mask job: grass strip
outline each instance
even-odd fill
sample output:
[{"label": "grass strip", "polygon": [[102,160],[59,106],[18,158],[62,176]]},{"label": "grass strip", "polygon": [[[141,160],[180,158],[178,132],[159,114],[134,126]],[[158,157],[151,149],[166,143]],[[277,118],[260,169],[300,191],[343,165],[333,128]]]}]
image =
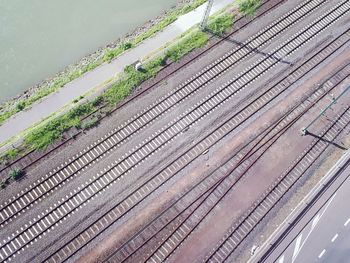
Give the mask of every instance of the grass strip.
[{"label": "grass strip", "polygon": [[34,129],[25,137],[24,142],[24,146],[29,149],[36,149],[34,150],[45,149],[49,145],[62,136],[63,132],[67,130],[72,127],[81,128],[81,117],[86,115],[92,112],[96,108],[89,102],[78,106],[71,110],[67,113],[55,118],[44,125]]},{"label": "grass strip", "polygon": [[232,27],[233,25],[234,17],[232,13],[229,13],[225,12],[221,14],[216,16],[213,18],[209,19],[208,23],[207,28],[211,33],[218,35],[222,35],[227,29]]}]

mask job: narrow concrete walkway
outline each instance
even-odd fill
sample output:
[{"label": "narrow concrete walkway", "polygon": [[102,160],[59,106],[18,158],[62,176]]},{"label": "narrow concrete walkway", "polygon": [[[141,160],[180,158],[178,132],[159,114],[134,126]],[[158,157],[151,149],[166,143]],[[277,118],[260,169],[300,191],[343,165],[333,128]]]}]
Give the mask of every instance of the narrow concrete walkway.
[{"label": "narrow concrete walkway", "polygon": [[[133,63],[157,51],[159,48],[175,39],[184,32],[196,24],[200,22],[206,7],[206,3],[194,10],[178,18],[176,21],[152,38],[146,40],[136,47],[124,53],[108,64],[104,64],[89,72],[77,79],[67,84],[58,91],[48,96],[38,103],[34,104],[31,108],[26,111],[20,112],[13,116],[0,127],[0,145],[14,136],[24,131],[40,121],[61,109],[76,98],[87,93],[92,89],[104,83],[112,78],[117,74],[123,71],[124,67]],[[234,1],[235,0],[215,0],[211,13],[216,12]]]}]

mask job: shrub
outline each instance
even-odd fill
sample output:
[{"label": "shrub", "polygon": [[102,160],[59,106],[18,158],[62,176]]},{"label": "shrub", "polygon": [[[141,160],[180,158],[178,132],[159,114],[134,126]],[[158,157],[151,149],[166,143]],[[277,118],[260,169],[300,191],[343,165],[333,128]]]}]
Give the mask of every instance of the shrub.
[{"label": "shrub", "polygon": [[219,35],[223,34],[225,31],[233,26],[234,17],[233,14],[229,13],[224,13],[224,14],[214,18],[214,19],[209,20],[209,22],[207,28],[211,33]]},{"label": "shrub", "polygon": [[101,95],[97,97],[92,101],[92,105],[95,107],[99,106],[103,101],[103,97]]},{"label": "shrub", "polygon": [[94,108],[91,103],[86,103],[81,105],[80,105],[76,107],[69,111],[67,116],[66,119],[68,120],[73,119],[77,117],[81,117],[93,111]]},{"label": "shrub", "polygon": [[104,53],[103,61],[106,62],[111,62],[111,60],[120,54],[124,51],[121,47],[116,47],[118,48],[111,49],[106,51],[105,55]]},{"label": "shrub", "polygon": [[121,49],[125,50],[124,51],[129,49],[133,47],[133,44],[130,42],[125,42],[121,44]]},{"label": "shrub", "polygon": [[82,125],[82,129],[87,130],[92,128],[93,127],[97,126],[99,122],[98,117],[97,119],[96,117],[86,122]]},{"label": "shrub", "polygon": [[196,48],[202,47],[203,46],[207,43],[208,39],[208,35],[203,32],[199,31],[195,31],[186,36],[182,39],[174,46],[170,47],[168,51],[166,53],[166,57],[170,59],[175,62],[179,61],[181,57],[182,57],[190,52]]},{"label": "shrub", "polygon": [[9,160],[13,159],[17,157],[19,153],[18,149],[17,149],[13,148],[15,149],[10,149],[5,152],[4,157],[5,158],[8,160]]},{"label": "shrub", "polygon": [[12,169],[9,173],[9,175],[12,179],[16,180],[20,178],[24,173],[24,171],[18,168],[16,168]]},{"label": "shrub", "polygon": [[17,111],[20,111],[24,109],[26,105],[25,101],[19,101],[21,102],[17,103],[16,107]]},{"label": "shrub", "polygon": [[239,10],[243,15],[247,15],[252,16],[256,13],[256,11],[260,5],[261,4],[261,0],[241,0],[239,3]]},{"label": "shrub", "polygon": [[62,136],[62,133],[72,127],[77,127],[78,129],[81,125],[81,117],[86,115],[92,112],[94,108],[91,103],[87,103],[78,106],[70,111],[66,114],[62,116],[56,118],[50,121],[44,125],[35,129],[31,133],[26,136],[25,141],[26,145],[33,149],[44,149],[54,141]]}]

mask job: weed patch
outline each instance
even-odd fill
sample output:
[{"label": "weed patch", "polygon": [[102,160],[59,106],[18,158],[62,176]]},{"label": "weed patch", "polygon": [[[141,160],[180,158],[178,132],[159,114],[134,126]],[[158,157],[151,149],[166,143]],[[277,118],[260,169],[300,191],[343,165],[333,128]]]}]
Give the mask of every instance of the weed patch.
[{"label": "weed patch", "polygon": [[173,46],[170,47],[166,53],[166,57],[170,59],[175,62],[179,61],[182,57],[190,52],[196,48],[198,48],[202,47],[207,43],[208,39],[208,35],[206,33],[196,30],[198,31],[196,31],[184,36],[178,43]]},{"label": "weed patch", "polygon": [[86,115],[90,113],[95,109],[90,102],[85,104],[78,106],[62,116],[56,118],[50,121],[46,124],[35,129],[28,134],[24,140],[25,144],[28,148],[37,150],[44,149],[49,145],[62,136],[63,132],[67,130],[72,127],[81,127],[81,118]]},{"label": "weed patch", "polygon": [[87,130],[92,128],[98,125],[99,121],[99,118],[95,117],[94,118],[82,124],[82,128],[83,130]]},{"label": "weed patch", "polygon": [[217,35],[221,35],[227,30],[233,26],[234,21],[234,17],[232,13],[223,13],[223,14],[218,16],[214,18],[209,20],[207,28],[210,32]]},{"label": "weed patch", "polygon": [[261,0],[240,0],[239,3],[239,10],[243,15],[247,15],[251,16],[255,15],[256,12],[258,8],[261,4]]},{"label": "weed patch", "polygon": [[[9,177],[13,179],[13,180],[17,180],[18,179],[22,176],[24,175],[24,171],[18,168],[16,168],[12,169],[9,173]],[[5,187],[5,184],[4,185]]]}]

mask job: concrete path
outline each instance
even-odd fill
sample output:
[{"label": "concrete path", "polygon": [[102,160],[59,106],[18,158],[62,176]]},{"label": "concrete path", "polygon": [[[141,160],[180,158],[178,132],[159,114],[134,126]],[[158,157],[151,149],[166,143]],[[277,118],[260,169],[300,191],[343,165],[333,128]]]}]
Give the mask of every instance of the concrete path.
[{"label": "concrete path", "polygon": [[[138,46],[124,53],[108,64],[104,64],[89,72],[77,79],[67,84],[58,91],[48,96],[40,102],[33,105],[30,109],[18,113],[11,118],[0,127],[0,145],[14,136],[24,131],[40,121],[61,109],[76,98],[87,93],[92,89],[111,79],[117,74],[123,71],[124,67],[133,63],[157,51],[157,49],[170,42],[187,30],[196,24],[199,23],[206,7],[206,3],[194,10],[180,17],[173,23],[167,27],[161,32],[154,37],[146,40]],[[215,0],[214,4],[211,11],[211,14],[221,9],[235,0]]]}]

